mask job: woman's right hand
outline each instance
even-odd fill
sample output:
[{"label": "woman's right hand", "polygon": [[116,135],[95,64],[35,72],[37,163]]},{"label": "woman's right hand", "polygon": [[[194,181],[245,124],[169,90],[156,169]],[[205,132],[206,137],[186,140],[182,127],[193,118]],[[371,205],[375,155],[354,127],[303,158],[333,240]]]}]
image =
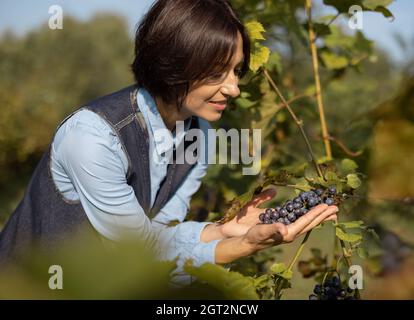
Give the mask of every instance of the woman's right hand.
[{"label": "woman's right hand", "polygon": [[266,248],[284,243],[289,243],[325,221],[333,220],[337,220],[338,207],[333,205],[329,206],[325,204],[320,204],[298,219],[293,223],[289,225],[285,225],[280,223],[268,224],[257,224],[249,229],[242,239],[243,244],[249,248],[250,248],[251,252],[255,252]]}]

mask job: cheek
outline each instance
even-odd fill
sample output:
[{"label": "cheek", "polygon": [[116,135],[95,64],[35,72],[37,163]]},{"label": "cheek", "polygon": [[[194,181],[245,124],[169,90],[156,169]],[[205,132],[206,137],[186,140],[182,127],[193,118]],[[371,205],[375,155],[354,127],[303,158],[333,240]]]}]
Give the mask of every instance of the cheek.
[{"label": "cheek", "polygon": [[194,109],[200,108],[204,106],[210,100],[216,95],[217,92],[218,91],[210,88],[206,88],[202,90],[197,90],[197,92],[193,92],[187,96],[187,104],[189,108]]}]

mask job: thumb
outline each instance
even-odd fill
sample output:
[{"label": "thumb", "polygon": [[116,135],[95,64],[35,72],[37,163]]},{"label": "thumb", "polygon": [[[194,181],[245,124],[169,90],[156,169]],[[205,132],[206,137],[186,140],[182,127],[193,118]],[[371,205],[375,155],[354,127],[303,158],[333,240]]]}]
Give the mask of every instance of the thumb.
[{"label": "thumb", "polygon": [[248,205],[256,207],[263,203],[268,201],[272,199],[276,196],[276,192],[277,193],[275,189],[268,189],[264,191],[254,197]]},{"label": "thumb", "polygon": [[268,238],[277,234],[283,236],[287,235],[288,231],[287,226],[281,223],[273,223],[271,224],[262,224],[256,225],[261,228],[263,228],[258,230],[258,231],[263,237]]},{"label": "thumb", "polygon": [[274,240],[277,243],[282,243],[284,238],[288,233],[287,227],[284,224],[280,223],[273,223],[275,224],[265,225],[269,227],[267,231],[269,232],[268,235],[269,240],[270,238]]},{"label": "thumb", "polygon": [[288,231],[287,226],[281,223],[276,223],[272,224],[274,231],[274,233],[278,233],[279,234],[282,236],[286,236],[288,233]]}]

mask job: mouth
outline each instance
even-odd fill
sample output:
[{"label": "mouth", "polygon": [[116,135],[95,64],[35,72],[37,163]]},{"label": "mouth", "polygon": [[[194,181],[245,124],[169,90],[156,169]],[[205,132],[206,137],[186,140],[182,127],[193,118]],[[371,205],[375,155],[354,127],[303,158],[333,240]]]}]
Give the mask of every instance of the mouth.
[{"label": "mouth", "polygon": [[216,109],[217,110],[221,111],[225,109],[227,104],[227,100],[224,100],[220,101],[209,101],[209,104],[213,105]]}]

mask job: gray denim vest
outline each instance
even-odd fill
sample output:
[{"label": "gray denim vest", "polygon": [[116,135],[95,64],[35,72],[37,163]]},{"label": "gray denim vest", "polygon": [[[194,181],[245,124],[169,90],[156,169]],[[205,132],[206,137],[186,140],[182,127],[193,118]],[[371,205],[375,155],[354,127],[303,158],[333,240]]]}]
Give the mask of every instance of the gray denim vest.
[{"label": "gray denim vest", "polygon": [[[68,240],[70,236],[81,230],[86,230],[91,241],[99,240],[98,235],[87,218],[80,201],[71,201],[64,198],[55,185],[50,172],[50,156],[51,144],[49,144],[48,150],[44,153],[31,178],[23,198],[11,216],[0,234],[0,264],[11,262],[27,256],[35,243],[42,251],[56,248],[58,244]],[[174,194],[186,177],[194,165],[186,162],[182,164],[173,163],[168,165],[166,177],[161,184],[152,207],[151,206],[149,156],[148,133],[145,122],[137,104],[136,96],[138,87],[134,85],[97,99],[79,108],[63,120],[58,128],[71,116],[82,109],[88,109],[100,115],[112,128],[117,134],[128,159],[127,183],[131,185],[140,204],[149,217],[153,218]],[[198,118],[192,116],[190,128],[199,128]],[[184,141],[186,147],[192,142]]]}]

